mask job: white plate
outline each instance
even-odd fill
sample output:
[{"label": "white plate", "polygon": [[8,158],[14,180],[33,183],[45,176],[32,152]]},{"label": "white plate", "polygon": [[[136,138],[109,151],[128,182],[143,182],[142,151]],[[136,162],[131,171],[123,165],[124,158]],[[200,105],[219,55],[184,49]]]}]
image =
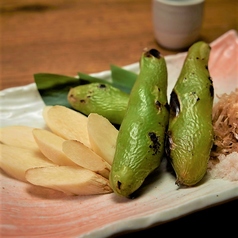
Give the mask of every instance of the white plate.
[{"label": "white plate", "polygon": [[[0,228],[2,236],[15,236],[70,237],[104,237],[124,231],[140,229],[167,221],[212,205],[238,197],[238,181],[234,182],[221,179],[212,179],[207,175],[199,186],[187,189],[179,189],[175,184],[175,178],[165,170],[163,163],[158,174],[150,178],[146,185],[140,190],[140,197],[131,200],[112,194],[92,196],[67,196],[59,192],[48,189],[39,188],[16,180],[9,177],[1,171],[0,175],[1,191],[1,203]],[[1,127],[11,125],[26,125],[35,127],[44,128],[45,124],[41,115],[44,105],[34,83],[26,86],[6,89],[0,92],[1,104],[1,110],[0,115]],[[237,33],[231,30],[212,43],[211,59],[209,63],[210,72],[214,81],[215,93],[219,94],[232,91],[238,85],[238,66],[236,60],[238,56],[238,42]],[[169,95],[180,71],[186,52],[172,56],[166,56],[169,75]],[[124,67],[137,73],[139,70],[138,63]],[[94,75],[105,79],[110,77],[110,72],[106,71]]]}]

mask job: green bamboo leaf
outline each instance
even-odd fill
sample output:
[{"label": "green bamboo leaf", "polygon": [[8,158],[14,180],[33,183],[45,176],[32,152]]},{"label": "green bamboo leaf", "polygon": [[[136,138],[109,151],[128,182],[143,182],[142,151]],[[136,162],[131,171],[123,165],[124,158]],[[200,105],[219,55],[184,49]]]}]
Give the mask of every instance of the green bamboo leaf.
[{"label": "green bamboo leaf", "polygon": [[122,68],[115,65],[110,65],[111,74],[112,80],[112,86],[116,87],[129,94],[136,80],[137,76],[137,74],[133,72]]},{"label": "green bamboo leaf", "polygon": [[78,86],[80,82],[78,78],[61,75],[56,74],[44,73],[37,73],[39,74],[34,74],[34,79],[38,90],[40,94],[42,99],[46,105],[62,105],[70,108],[71,107],[67,100],[67,95],[70,89],[70,88]]}]

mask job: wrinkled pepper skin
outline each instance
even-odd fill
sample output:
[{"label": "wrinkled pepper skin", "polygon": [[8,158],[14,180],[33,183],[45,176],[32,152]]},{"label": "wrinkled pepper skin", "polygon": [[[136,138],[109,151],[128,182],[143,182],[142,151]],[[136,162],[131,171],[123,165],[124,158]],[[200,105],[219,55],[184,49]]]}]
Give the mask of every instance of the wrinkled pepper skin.
[{"label": "wrinkled pepper skin", "polygon": [[142,184],[147,176],[159,166],[164,155],[165,134],[167,129],[169,117],[169,108],[167,100],[167,68],[165,60],[156,49],[152,49],[141,54],[140,63],[140,72],[130,94],[129,101],[126,113],[119,130],[114,158],[109,178],[110,184],[114,192],[119,195],[126,197],[130,197]]},{"label": "wrinkled pepper skin", "polygon": [[211,48],[207,43],[200,41],[190,47],[182,68],[181,72],[171,94],[170,101],[170,115],[168,131],[168,136],[166,142],[166,151],[176,175],[176,184],[180,186],[192,186],[197,184],[204,176],[207,170],[207,165],[213,141],[212,112],[214,93],[213,83],[208,68],[208,62]]},{"label": "wrinkled pepper skin", "polygon": [[91,83],[89,84],[81,85],[70,89],[67,99],[73,109],[77,110],[86,115],[88,115],[91,113],[97,113],[107,118],[111,123],[120,125],[124,117],[125,112],[128,104],[129,99],[129,95],[114,87],[108,84],[96,83]]}]

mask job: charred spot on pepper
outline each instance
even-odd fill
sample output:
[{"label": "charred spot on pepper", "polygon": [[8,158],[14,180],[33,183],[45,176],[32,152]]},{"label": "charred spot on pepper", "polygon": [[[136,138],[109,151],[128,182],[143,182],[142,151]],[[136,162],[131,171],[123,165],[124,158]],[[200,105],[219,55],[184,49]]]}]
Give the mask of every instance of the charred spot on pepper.
[{"label": "charred spot on pepper", "polygon": [[117,181],[117,187],[120,191],[121,183],[120,181]]},{"label": "charred spot on pepper", "polygon": [[160,110],[161,110],[161,104],[157,99],[155,103],[157,109]]},{"label": "charred spot on pepper", "polygon": [[94,90],[90,90],[89,89],[88,94],[93,94],[94,92]]},{"label": "charred spot on pepper", "polygon": [[212,77],[209,76],[208,78],[211,83],[213,83]]},{"label": "charred spot on pepper", "polygon": [[104,84],[100,84],[99,83],[98,88],[105,88],[108,87]]},{"label": "charred spot on pepper", "polygon": [[192,92],[192,96],[193,94],[196,98],[197,103],[200,99],[197,94],[196,92]]},{"label": "charred spot on pepper", "polygon": [[77,101],[73,94],[70,94],[69,97],[72,102],[76,102]]},{"label": "charred spot on pepper", "polygon": [[170,114],[172,118],[177,117],[180,111],[180,103],[176,92],[173,90],[171,94],[170,101]]},{"label": "charred spot on pepper", "polygon": [[166,102],[164,105],[157,100],[155,102],[155,105],[158,111],[159,110],[160,111],[163,105],[167,110],[168,112],[170,109],[169,104]]},{"label": "charred spot on pepper", "polygon": [[168,130],[167,129],[165,136],[165,157],[167,161],[166,166],[166,170],[174,176],[176,176],[176,174],[173,167],[173,161],[171,157],[171,150],[173,142],[172,137],[172,132]]},{"label": "charred spot on pepper", "polygon": [[170,106],[166,101],[165,108],[168,110],[166,111],[170,111]]},{"label": "charred spot on pepper", "polygon": [[171,153],[171,143],[173,143],[172,140],[172,133],[171,131],[167,131],[165,135],[165,154],[168,160],[171,160],[170,151]]},{"label": "charred spot on pepper", "polygon": [[152,56],[158,58],[158,59],[162,57],[161,56],[160,52],[156,49],[150,49],[149,51],[145,52],[145,56],[147,57],[151,57]]},{"label": "charred spot on pepper", "polygon": [[153,155],[156,155],[159,151],[161,144],[157,135],[155,135],[157,134],[153,132],[149,132],[148,134],[151,141],[152,142],[149,146],[149,148],[153,150],[154,154],[153,152]]},{"label": "charred spot on pepper", "polygon": [[213,99],[214,96],[214,89],[213,85],[210,85],[209,92],[210,90],[210,94]]}]

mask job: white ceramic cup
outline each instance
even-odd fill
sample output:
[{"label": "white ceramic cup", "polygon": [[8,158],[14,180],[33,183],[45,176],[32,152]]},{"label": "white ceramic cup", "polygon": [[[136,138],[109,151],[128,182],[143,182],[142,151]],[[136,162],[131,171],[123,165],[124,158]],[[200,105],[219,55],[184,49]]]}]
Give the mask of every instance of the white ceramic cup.
[{"label": "white ceramic cup", "polygon": [[156,41],[163,47],[174,50],[186,48],[193,44],[194,42],[198,40],[203,19],[204,0],[152,0],[152,15],[154,31]]}]

